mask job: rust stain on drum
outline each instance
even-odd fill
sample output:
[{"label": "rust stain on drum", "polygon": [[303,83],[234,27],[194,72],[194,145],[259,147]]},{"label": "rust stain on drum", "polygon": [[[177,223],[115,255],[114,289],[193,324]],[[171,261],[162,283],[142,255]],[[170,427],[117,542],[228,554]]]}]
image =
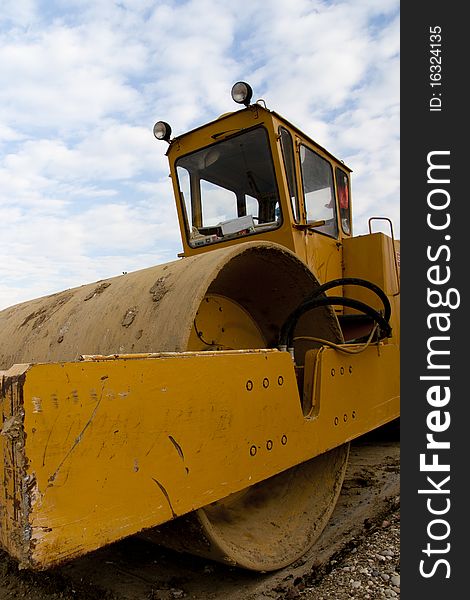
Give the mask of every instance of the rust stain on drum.
[{"label": "rust stain on drum", "polygon": [[136,316],[138,311],[137,307],[133,306],[135,307],[128,308],[120,324],[124,327],[129,327],[132,323],[134,320]]},{"label": "rust stain on drum", "polygon": [[153,302],[159,302],[165,295],[168,291],[165,284],[166,277],[160,277],[154,284],[149,291],[152,296]]},{"label": "rust stain on drum", "polygon": [[108,282],[102,282],[91,292],[84,298],[84,301],[87,301],[99,295],[107,288],[112,284]]},{"label": "rust stain on drum", "polygon": [[[20,327],[23,327],[29,323],[34,318],[43,316],[45,312],[45,308],[42,308],[32,313],[27,316],[21,324]],[[35,325],[33,325],[34,329]]]},{"label": "rust stain on drum", "polygon": [[[31,320],[36,319],[32,325],[32,331],[39,327],[47,320],[62,306],[72,298],[72,294],[68,292],[66,293],[59,293],[50,305],[43,306],[27,316],[20,325],[20,327],[25,327]],[[54,298],[53,294],[50,298]]]}]

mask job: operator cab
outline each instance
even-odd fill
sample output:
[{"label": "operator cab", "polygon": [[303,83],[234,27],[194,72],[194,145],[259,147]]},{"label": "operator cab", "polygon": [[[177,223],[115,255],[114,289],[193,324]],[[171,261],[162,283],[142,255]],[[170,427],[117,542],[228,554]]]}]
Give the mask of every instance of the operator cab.
[{"label": "operator cab", "polygon": [[280,243],[310,262],[307,255],[315,244],[305,239],[313,234],[321,239],[325,247],[352,235],[349,178],[350,171],[345,165],[278,114],[265,108],[261,100],[251,105],[251,87],[240,81],[232,89],[232,99],[244,105],[246,109],[223,115],[218,119],[185,134],[170,140],[171,130],[165,122],[158,122],[153,130],[157,138],[166,140],[170,145],[167,152],[174,187],[185,257],[212,249],[214,245],[229,245],[251,239],[260,239]]}]

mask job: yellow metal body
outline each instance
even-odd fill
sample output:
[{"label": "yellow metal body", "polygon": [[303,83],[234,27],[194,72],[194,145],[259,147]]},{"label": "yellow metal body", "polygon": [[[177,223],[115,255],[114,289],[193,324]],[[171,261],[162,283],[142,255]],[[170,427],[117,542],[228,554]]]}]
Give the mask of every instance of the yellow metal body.
[{"label": "yellow metal body", "polygon": [[[304,418],[294,368],[289,353],[272,350],[207,352],[97,358],[83,362],[29,365],[3,373],[2,396],[3,428],[0,437],[1,450],[5,463],[4,488],[8,501],[1,506],[1,543],[26,566],[45,567],[219,500],[334,447],[396,417],[399,411],[397,381],[388,376],[396,361],[397,347],[382,343],[354,357],[323,348],[313,359],[312,414]],[[373,393],[364,394],[364,379]]]},{"label": "yellow metal body", "polygon": [[[318,232],[318,224],[308,222],[302,192],[301,147],[313,150],[335,170],[339,168],[349,177],[350,169],[280,116],[256,104],[172,140],[168,151],[185,259],[39,299],[0,312],[0,409],[2,413],[0,448],[4,462],[0,493],[0,543],[26,567],[44,568],[207,506],[203,522],[217,502],[333,449],[399,416],[399,243],[381,233],[354,237],[339,224],[336,238]],[[177,176],[177,159],[259,126],[267,132],[283,220],[275,229],[255,229],[240,237],[196,247],[190,243],[191,230]],[[365,346],[343,342],[369,333],[372,324],[355,319],[357,311],[348,307],[320,307],[300,317],[296,331],[295,364],[289,352],[274,350],[283,322],[318,285],[342,277],[363,278],[379,286],[390,300],[392,336]],[[298,208],[293,210],[279,134],[281,126],[293,139]],[[353,285],[328,290],[328,294],[359,299],[380,311],[382,307],[375,294]],[[347,447],[337,465],[319,466],[314,477],[342,480]],[[276,568],[299,555],[311,540],[286,558],[274,556],[268,568]],[[320,503],[318,511],[325,514],[331,509],[337,483]],[[266,569],[261,559],[247,559],[248,568]],[[336,182],[333,178],[337,213],[341,210]],[[310,530],[325,526],[319,516]]]},{"label": "yellow metal body", "polygon": [[[400,251],[400,243],[381,233],[376,233],[347,239],[343,243],[343,271],[344,277],[359,277],[375,283],[387,294],[392,310],[390,322],[392,327],[393,339],[398,345],[400,338],[400,276],[398,255]],[[344,292],[345,296],[359,299],[373,307],[379,310],[380,304],[376,295],[364,288],[345,286]],[[345,312],[352,310],[346,308]]]}]

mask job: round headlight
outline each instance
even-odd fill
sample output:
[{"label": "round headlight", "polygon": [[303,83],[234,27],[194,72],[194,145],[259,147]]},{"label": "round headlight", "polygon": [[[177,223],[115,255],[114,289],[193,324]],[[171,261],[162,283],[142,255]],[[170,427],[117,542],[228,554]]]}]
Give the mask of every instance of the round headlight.
[{"label": "round headlight", "polygon": [[154,125],[153,129],[153,133],[156,139],[161,140],[169,141],[171,134],[171,128],[169,124],[163,121],[159,121]]},{"label": "round headlight", "polygon": [[243,104],[246,106],[248,106],[251,100],[253,93],[251,86],[245,82],[240,81],[234,84],[232,88],[231,93],[232,98],[236,103]]}]

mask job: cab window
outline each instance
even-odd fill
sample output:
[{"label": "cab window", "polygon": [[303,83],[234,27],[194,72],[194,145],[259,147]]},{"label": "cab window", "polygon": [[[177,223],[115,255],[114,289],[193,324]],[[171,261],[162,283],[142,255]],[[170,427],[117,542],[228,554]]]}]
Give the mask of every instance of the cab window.
[{"label": "cab window", "polygon": [[336,168],[336,183],[341,225],[343,232],[350,236],[351,233],[351,219],[350,204],[349,181],[348,175],[340,168]]},{"label": "cab window", "polygon": [[267,132],[264,128],[258,127],[179,158],[176,163],[179,187],[187,224],[189,243],[192,247],[200,246],[274,229],[281,225],[282,219],[278,190]]},{"label": "cab window", "polygon": [[338,229],[335,198],[332,169],[328,161],[306,146],[301,144],[300,149],[301,171],[302,175],[303,191],[307,220],[315,230],[335,238],[338,238]]},{"label": "cab window", "polygon": [[285,128],[281,127],[280,132],[281,146],[289,193],[293,214],[295,222],[299,222],[300,216],[297,192],[293,143],[290,133]]}]

